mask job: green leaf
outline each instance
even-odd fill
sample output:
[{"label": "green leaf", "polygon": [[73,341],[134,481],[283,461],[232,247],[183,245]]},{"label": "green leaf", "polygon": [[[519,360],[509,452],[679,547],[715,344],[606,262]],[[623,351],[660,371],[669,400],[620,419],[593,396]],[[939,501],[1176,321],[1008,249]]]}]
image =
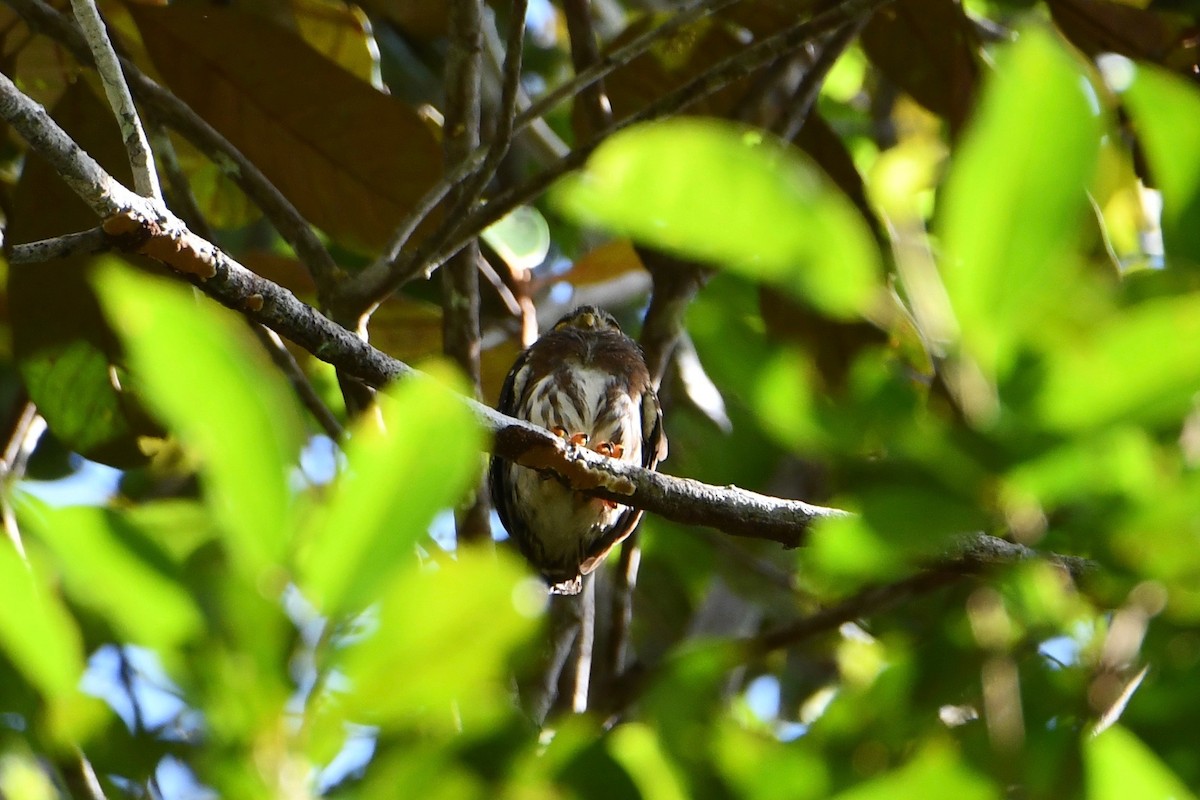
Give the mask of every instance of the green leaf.
[{"label": "green leaf", "polygon": [[607,739],[608,747],[615,761],[624,767],[637,785],[643,797],[665,800],[682,800],[687,796],[682,783],[673,766],[661,748],[655,732],[643,723],[631,722],[617,727]]},{"label": "green leaf", "polygon": [[316,517],[300,560],[301,584],[314,602],[327,613],[365,605],[375,598],[381,580],[413,559],[415,544],[425,535],[436,512],[456,503],[480,472],[483,433],[460,395],[426,376],[415,376],[390,387],[378,397],[383,420],[364,419],[354,432],[346,448],[346,463],[324,511]]},{"label": "green leaf", "polygon": [[115,513],[94,507],[53,508],[23,496],[18,507],[24,529],[51,548],[70,595],[99,613],[112,623],[120,635],[132,642],[165,649],[181,643],[196,633],[204,622],[186,589],[131,548],[132,540],[126,525]]},{"label": "green leaf", "polygon": [[1138,65],[1132,82],[1122,96],[1149,164],[1153,183],[1163,194],[1162,225],[1166,252],[1169,257],[1177,257],[1194,266],[1200,266],[1200,138],[1197,134],[1197,122],[1200,118],[1200,93],[1193,84],[1167,72],[1148,65]]},{"label": "green leaf", "polygon": [[1195,797],[1178,777],[1141,741],[1133,734],[1120,726],[1114,726],[1087,742],[1084,751],[1088,788],[1086,797],[1090,800],[1125,800],[1129,798],[1174,798],[1184,800]]},{"label": "green leaf", "polygon": [[0,542],[0,646],[29,682],[50,699],[64,699],[74,695],[84,668],[84,657],[80,635],[74,621],[60,599],[53,593],[42,569],[34,562],[24,562],[9,541]]},{"label": "green leaf", "polygon": [[134,381],[168,427],[201,456],[204,487],[238,566],[255,581],[263,569],[283,561],[293,509],[293,497],[287,481],[289,468],[296,462],[304,427],[286,385],[246,330],[207,300],[197,298],[188,288],[136,274],[111,262],[98,272],[96,287],[108,317],[121,336],[130,358]]},{"label": "green leaf", "polygon": [[1200,388],[1200,295],[1187,295],[1145,302],[1126,311],[1069,346],[1064,342],[1047,356],[1046,375],[1038,400],[1039,415],[1047,425],[1063,431],[1077,431],[1101,426],[1122,420],[1169,421],[1190,407],[1194,393]]},{"label": "green leaf", "polygon": [[345,654],[343,666],[351,687],[345,701],[351,716],[393,728],[417,726],[427,730],[473,728],[482,720],[504,713],[509,704],[505,687],[509,678],[509,660],[515,646],[529,639],[536,626],[519,588],[526,571],[514,559],[470,549],[460,551],[457,559],[430,569],[411,568],[393,579],[382,598],[375,635],[355,645]]},{"label": "green leaf", "polygon": [[875,293],[880,262],[867,226],[848,200],[831,185],[805,155],[758,132],[710,119],[681,118],[631,127],[605,141],[590,158],[584,172],[559,184],[554,199],[563,212],[578,221],[598,225],[666,251],[720,265],[796,293],[830,314],[847,317],[863,310]]},{"label": "green leaf", "polygon": [[1060,308],[1075,271],[1074,250],[1087,201],[1086,191],[1098,157],[1100,127],[1095,97],[1087,85],[1081,68],[1048,32],[1032,27],[998,57],[975,120],[957,154],[939,206],[943,276],[961,332],[962,346],[990,376],[1005,373],[1022,342],[1038,331],[1048,316]]},{"label": "green leaf", "polygon": [[890,800],[903,797],[918,797],[924,800],[972,800],[976,798],[998,798],[1003,795],[996,787],[961,763],[954,752],[945,747],[935,745],[926,748],[905,766],[836,795],[836,800]]}]

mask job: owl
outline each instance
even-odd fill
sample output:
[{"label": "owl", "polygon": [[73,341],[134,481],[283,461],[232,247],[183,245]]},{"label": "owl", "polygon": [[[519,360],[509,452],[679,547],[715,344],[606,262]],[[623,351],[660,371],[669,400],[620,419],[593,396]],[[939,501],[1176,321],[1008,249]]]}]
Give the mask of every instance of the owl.
[{"label": "owl", "polygon": [[[519,356],[504,382],[498,408],[503,412],[547,429],[576,446],[587,447],[603,455],[654,469],[667,453],[661,410],[640,346],[624,334],[612,315],[594,306],[582,306],[567,314]],[[574,594],[580,590],[582,576],[596,569],[610,550],[636,528],[642,511],[569,489],[555,478],[495,457],[489,466],[492,502],[512,540],[557,593]]]}]

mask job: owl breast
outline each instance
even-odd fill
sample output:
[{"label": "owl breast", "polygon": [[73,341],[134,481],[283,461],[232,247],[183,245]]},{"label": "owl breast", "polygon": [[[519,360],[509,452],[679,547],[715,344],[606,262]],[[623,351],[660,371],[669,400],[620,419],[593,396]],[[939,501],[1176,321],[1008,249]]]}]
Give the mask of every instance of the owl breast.
[{"label": "owl breast", "polygon": [[[564,362],[544,377],[523,387],[518,416],[558,433],[570,441],[620,459],[642,463],[642,440],[640,399],[629,394],[612,372],[577,363]],[[508,463],[509,481],[515,492],[518,512],[528,541],[522,542],[533,560],[549,575],[573,576],[592,545],[617,524],[627,507],[569,490],[558,481],[525,468]]]}]

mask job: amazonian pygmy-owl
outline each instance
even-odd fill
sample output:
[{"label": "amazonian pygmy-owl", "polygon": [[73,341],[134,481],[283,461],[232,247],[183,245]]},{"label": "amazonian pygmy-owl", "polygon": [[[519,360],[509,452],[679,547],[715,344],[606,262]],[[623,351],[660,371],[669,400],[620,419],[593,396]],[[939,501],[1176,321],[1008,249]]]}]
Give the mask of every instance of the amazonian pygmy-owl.
[{"label": "amazonian pygmy-owl", "polygon": [[[587,447],[606,456],[654,468],[667,453],[661,410],[640,346],[623,333],[613,316],[594,306],[580,306],[561,319],[518,357],[504,384],[498,407],[502,412],[546,428],[575,445]],[[491,496],[502,523],[525,557],[559,593],[578,593],[581,576],[594,570],[612,548],[632,532],[641,518],[641,510],[571,490],[554,477],[493,457],[490,468]]]}]

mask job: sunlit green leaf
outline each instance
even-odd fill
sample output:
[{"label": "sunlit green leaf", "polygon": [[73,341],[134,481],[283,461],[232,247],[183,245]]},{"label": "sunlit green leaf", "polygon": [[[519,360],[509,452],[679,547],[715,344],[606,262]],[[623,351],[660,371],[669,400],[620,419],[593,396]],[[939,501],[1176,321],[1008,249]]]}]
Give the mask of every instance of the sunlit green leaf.
[{"label": "sunlit green leaf", "polygon": [[1149,65],[1137,67],[1133,82],[1122,97],[1133,118],[1132,122],[1149,164],[1153,183],[1163,194],[1162,224],[1167,256],[1179,258],[1193,265],[1200,265],[1200,126],[1200,94],[1194,84]]},{"label": "sunlit green leaf", "polygon": [[[714,737],[715,756],[722,769],[722,774],[734,784],[739,796],[753,800],[816,800],[830,796],[829,770],[823,762],[817,748],[807,748],[800,742],[785,744],[768,735],[749,730],[743,726],[727,721],[718,728]],[[764,780],[763,775],[770,775],[770,780]]]},{"label": "sunlit green leaf", "polygon": [[12,661],[24,674],[27,680],[50,699],[62,699],[73,694],[83,673],[84,657],[79,633],[73,620],[59,598],[55,594],[36,563],[24,561],[9,541],[5,540],[0,543],[0,645]]},{"label": "sunlit green leaf", "polygon": [[356,717],[387,726],[451,730],[493,717],[507,702],[508,661],[515,646],[529,638],[536,624],[522,604],[518,588],[526,573],[511,557],[499,558],[476,549],[463,549],[456,560],[425,570],[411,568],[396,577],[383,595],[375,634],[356,644],[345,655],[344,669],[351,686],[345,703]]},{"label": "sunlit green leaf", "polygon": [[319,606],[330,613],[347,605],[362,605],[375,598],[379,582],[402,564],[411,565],[416,543],[424,536],[435,513],[456,503],[473,479],[480,474],[483,437],[480,426],[454,391],[427,377],[413,377],[398,383],[379,396],[383,425],[366,418],[353,433],[346,448],[346,462],[326,509],[318,514],[301,557],[302,585]]},{"label": "sunlit green leaf", "polygon": [[1002,797],[1000,790],[959,761],[954,751],[944,747],[933,746],[924,750],[905,766],[836,795],[836,800],[891,800],[902,797],[912,797],[924,800],[967,800]]},{"label": "sunlit green leaf", "polygon": [[651,797],[663,800],[683,800],[687,795],[674,766],[662,751],[653,729],[643,724],[632,722],[616,728],[607,739],[608,747],[615,760],[623,766],[638,786],[643,797]]},{"label": "sunlit green leaf", "polygon": [[292,511],[292,498],[287,479],[290,466],[296,462],[303,430],[296,407],[284,382],[245,330],[208,301],[196,298],[190,290],[109,264],[97,276],[96,287],[110,320],[121,335],[129,354],[136,384],[169,428],[202,456],[204,485],[239,565],[254,577],[264,568],[283,559]]},{"label": "sunlit green leaf", "polygon": [[131,549],[128,531],[122,532],[123,523],[116,514],[94,507],[51,508],[24,497],[21,506],[23,527],[54,551],[57,566],[64,578],[70,595],[107,618],[121,635],[133,643],[164,647],[179,644],[199,630],[202,624],[201,614],[184,588]]},{"label": "sunlit green leaf", "polygon": [[1127,800],[1131,798],[1174,798],[1184,800],[1195,797],[1175,774],[1141,741],[1129,731],[1118,725],[1089,740],[1083,750],[1087,772],[1087,800]]},{"label": "sunlit green leaf", "polygon": [[677,119],[637,126],[611,137],[593,153],[583,173],[561,184],[555,197],[562,210],[581,222],[602,225],[622,235],[671,252],[728,267],[755,279],[770,282],[803,296],[828,313],[847,316],[863,310],[877,288],[878,256],[866,225],[847,199],[829,184],[803,154],[753,131],[713,120]]},{"label": "sunlit green leaf", "polygon": [[1094,437],[1080,437],[1037,458],[1025,461],[1005,479],[1004,499],[1017,503],[1035,499],[1040,503],[1050,505],[1068,501],[1077,497],[1107,493],[1125,493],[1140,497],[1158,486],[1158,474],[1154,466],[1158,455],[1143,431],[1130,427],[1103,429]]},{"label": "sunlit green leaf", "polygon": [[1079,223],[1087,206],[1086,190],[1098,156],[1099,126],[1097,102],[1078,64],[1048,32],[1033,27],[999,57],[974,121],[955,157],[939,207],[944,279],[961,332],[963,346],[991,376],[1009,368],[1018,344],[1043,325],[1045,317],[1063,304],[1076,264],[1072,250],[1079,238]]},{"label": "sunlit green leaf", "polygon": [[1039,412],[1046,424],[1063,431],[1082,430],[1124,419],[1164,421],[1190,407],[1194,393],[1200,388],[1200,295],[1183,296],[1145,302],[1124,312],[1078,341],[1065,343],[1047,356],[1046,376],[1039,397]]}]

